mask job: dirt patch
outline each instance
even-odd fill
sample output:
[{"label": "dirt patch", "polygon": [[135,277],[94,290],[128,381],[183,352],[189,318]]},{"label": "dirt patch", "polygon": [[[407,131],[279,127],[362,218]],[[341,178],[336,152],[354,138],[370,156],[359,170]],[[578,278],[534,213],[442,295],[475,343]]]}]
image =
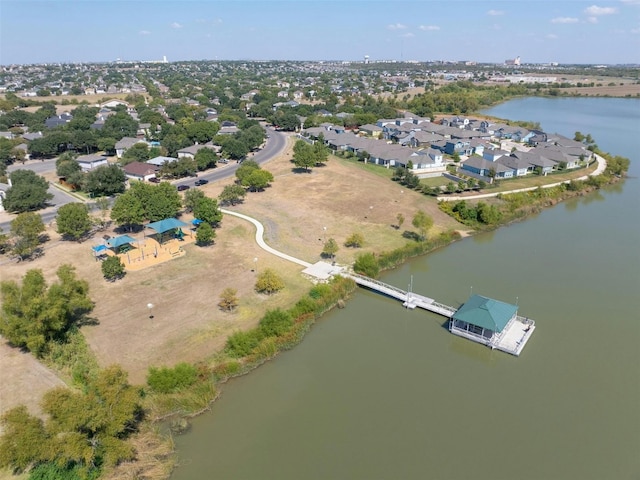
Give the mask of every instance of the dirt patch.
[{"label": "dirt patch", "polygon": [[2,340],[0,344],[0,370],[2,374],[2,385],[0,389],[0,414],[21,404],[26,405],[29,411],[35,415],[43,415],[39,403],[43,394],[50,389],[65,384],[55,374],[40,363],[31,355],[9,346]]}]

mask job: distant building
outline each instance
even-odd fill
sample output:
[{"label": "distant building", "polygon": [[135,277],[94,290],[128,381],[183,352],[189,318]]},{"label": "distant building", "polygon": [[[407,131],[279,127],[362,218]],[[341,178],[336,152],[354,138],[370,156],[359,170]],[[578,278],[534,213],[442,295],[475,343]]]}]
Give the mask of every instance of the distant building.
[{"label": "distant building", "polygon": [[505,60],[504,64],[510,66],[520,66],[521,64],[521,60],[519,56],[514,59],[509,59]]}]

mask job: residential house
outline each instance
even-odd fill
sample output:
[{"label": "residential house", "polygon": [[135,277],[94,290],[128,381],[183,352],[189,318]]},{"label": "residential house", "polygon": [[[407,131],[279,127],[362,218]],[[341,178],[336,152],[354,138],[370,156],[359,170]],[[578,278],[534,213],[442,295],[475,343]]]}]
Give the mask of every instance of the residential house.
[{"label": "residential house", "polygon": [[106,156],[98,154],[92,154],[79,156],[75,159],[80,166],[82,171],[87,172],[104,165],[108,165],[108,161]]},{"label": "residential house", "polygon": [[515,175],[513,169],[496,162],[489,161],[477,156],[472,156],[463,162],[462,163],[462,169],[480,176],[490,178],[492,173],[495,173],[495,178],[511,178]]},{"label": "residential house", "polygon": [[457,153],[459,155],[464,155],[468,156],[473,154],[473,149],[471,148],[470,141],[458,139],[459,140],[451,140],[446,142],[445,145],[444,152],[450,155]]},{"label": "residential house", "polygon": [[557,163],[545,157],[541,154],[541,150],[537,149],[533,149],[527,152],[517,151],[510,155],[526,162],[531,166],[533,171],[538,170],[542,175],[546,175],[557,168]]},{"label": "residential house", "polygon": [[31,141],[37,139],[44,137],[43,136],[42,132],[38,131],[39,132],[31,132],[23,134],[22,137],[24,140]]},{"label": "residential house", "polygon": [[483,153],[482,157],[486,160],[493,162],[494,162],[501,157],[510,155],[509,154],[509,152],[499,149],[487,149],[489,150],[484,150]]},{"label": "residential house", "polygon": [[196,154],[200,149],[204,148],[208,148],[218,152],[221,150],[221,146],[214,145],[210,142],[205,144],[197,144],[181,149],[177,151],[178,158],[189,158],[194,159]]},{"label": "residential house", "polygon": [[122,158],[127,149],[131,148],[134,145],[138,143],[147,143],[142,139],[130,137],[125,137],[115,143],[116,154],[117,158]]},{"label": "residential house", "polygon": [[517,156],[505,155],[496,159],[495,162],[513,170],[513,176],[524,176],[528,173],[534,170],[533,164],[524,159],[518,158]]},{"label": "residential house", "polygon": [[159,170],[159,167],[155,165],[149,163],[139,162],[136,161],[128,164],[123,167],[126,177],[131,180],[144,181],[148,181],[152,178],[156,178],[156,174]]},{"label": "residential house", "polygon": [[382,135],[383,131],[382,127],[377,126],[379,125],[369,124],[364,124],[366,125],[362,125],[358,128],[359,132],[361,132],[371,137],[380,138]]},{"label": "residential house", "polygon": [[55,116],[50,117],[45,120],[45,126],[48,128],[54,128],[59,126],[64,125],[73,119],[72,115],[68,113],[62,113],[62,114]]},{"label": "residential house", "polygon": [[174,157],[158,156],[146,161],[148,162],[145,163],[152,165],[159,167],[160,167],[166,163],[170,163],[173,162],[178,161],[178,159]]}]

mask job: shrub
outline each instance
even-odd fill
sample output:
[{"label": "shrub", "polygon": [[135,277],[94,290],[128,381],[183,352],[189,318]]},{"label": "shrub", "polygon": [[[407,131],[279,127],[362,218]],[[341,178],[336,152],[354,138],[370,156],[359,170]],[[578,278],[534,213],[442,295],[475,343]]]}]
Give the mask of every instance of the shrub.
[{"label": "shrub", "polygon": [[174,368],[162,367],[158,368],[152,367],[149,368],[149,373],[147,377],[147,384],[155,391],[159,393],[170,393],[179,391],[193,384],[197,378],[197,370],[195,366],[187,363],[179,363]]},{"label": "shrub", "polygon": [[264,337],[277,336],[281,336],[286,333],[293,323],[291,316],[289,313],[280,309],[267,311],[267,312],[259,324],[260,331]]},{"label": "shrub", "polygon": [[377,261],[373,253],[365,253],[358,256],[354,264],[354,272],[373,278],[377,277],[380,269]]},{"label": "shrub", "polygon": [[234,358],[240,358],[246,356],[248,356],[259,343],[261,339],[261,337],[257,329],[246,331],[237,331],[228,337],[225,348],[225,352],[230,356]]}]

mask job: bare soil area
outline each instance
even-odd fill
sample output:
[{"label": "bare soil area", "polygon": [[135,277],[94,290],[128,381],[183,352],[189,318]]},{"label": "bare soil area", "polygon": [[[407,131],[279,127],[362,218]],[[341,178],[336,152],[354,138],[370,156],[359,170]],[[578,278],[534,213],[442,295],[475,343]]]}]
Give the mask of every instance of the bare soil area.
[{"label": "bare soil area", "polygon": [[[55,270],[66,262],[76,267],[78,276],[88,281],[95,308],[92,315],[97,321],[97,325],[82,327],[85,336],[101,365],[120,364],[129,372],[132,383],[143,383],[149,366],[172,365],[181,361],[212,361],[232,331],[255,326],[266,309],[291,306],[312,284],[300,274],[302,267],[278,258],[260,249],[254,241],[255,230],[251,223],[226,215],[217,233],[215,244],[204,248],[191,244],[184,244],[185,255],[150,267],[130,272],[121,280],[111,283],[103,279],[98,261],[92,255],[91,246],[99,242],[99,237],[80,243],[63,241],[53,229],[49,229],[50,240],[43,256],[30,262],[19,263],[4,261],[2,265],[2,280],[19,280],[28,269],[40,268],[49,282],[55,281]],[[332,236],[340,246],[336,261],[345,264],[351,263],[358,252],[388,250],[404,244],[403,231],[412,229],[410,220],[419,208],[428,212],[435,220],[433,231],[463,227],[438,210],[435,201],[376,175],[368,175],[353,163],[332,157],[325,167],[316,168],[307,173],[295,173],[289,145],[285,153],[263,166],[276,176],[272,186],[263,192],[249,193],[243,204],[230,208],[257,218],[266,226],[265,239],[272,247],[312,263],[319,260],[324,242]],[[45,391],[51,383],[50,372],[38,368],[38,363],[26,354],[34,366],[3,379],[1,390],[9,391],[16,399],[10,403],[30,401],[34,409],[36,404],[22,387],[26,372],[33,371],[30,385],[42,384]],[[254,287],[257,273],[266,268],[275,269],[285,280],[286,288],[275,296],[255,294]],[[240,305],[235,313],[223,313],[217,306],[221,292],[228,287],[237,289]],[[349,249],[343,245],[347,236],[355,232],[364,234],[365,244],[362,249]],[[227,181],[202,187],[209,196],[217,196]],[[400,212],[406,219],[402,229],[393,228]],[[100,233],[116,235],[114,231]],[[5,346],[3,352],[12,350]]]}]

